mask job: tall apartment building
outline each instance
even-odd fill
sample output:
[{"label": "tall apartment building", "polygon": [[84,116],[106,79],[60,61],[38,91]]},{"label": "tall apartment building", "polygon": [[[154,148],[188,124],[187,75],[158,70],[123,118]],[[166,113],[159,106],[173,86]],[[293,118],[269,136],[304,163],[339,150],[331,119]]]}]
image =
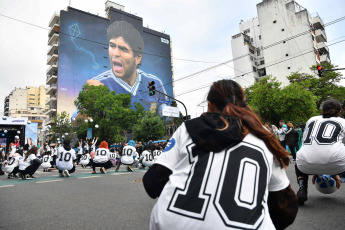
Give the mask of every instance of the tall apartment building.
[{"label": "tall apartment building", "polygon": [[49,116],[44,114],[47,108],[46,105],[46,100],[47,98],[45,86],[33,87],[29,87],[23,88],[25,89],[20,88],[16,88],[5,98],[4,105],[4,115],[10,117],[24,117],[28,118],[31,122],[38,123],[38,128],[41,129],[43,121]]},{"label": "tall apartment building", "polygon": [[329,51],[326,43],[327,39],[322,19],[317,15],[311,16],[307,10],[293,0],[265,0],[257,4],[257,17],[247,21],[241,21],[239,25],[240,33],[233,36],[231,42],[236,81],[244,87],[252,85],[263,76],[270,75],[277,78],[284,86],[290,84],[286,77],[294,72],[312,74],[316,74],[309,68],[315,65],[330,62]]},{"label": "tall apartment building", "polygon": [[[171,43],[169,35],[144,27],[142,18],[124,11],[124,6],[108,1],[105,4],[106,17],[102,17],[70,7],[57,13],[54,13],[49,23],[50,30],[48,33],[47,69],[46,76],[47,94],[49,97],[47,104],[49,108],[46,113],[49,117],[45,125],[52,125],[55,116],[65,110],[70,116],[77,113],[74,102],[86,81],[107,71],[111,70],[111,63],[109,57],[109,41],[107,37],[107,30],[110,25],[117,21],[124,21],[132,25],[139,33],[144,43],[143,47],[135,47],[135,49],[144,49],[140,66],[140,71],[137,72],[137,80],[141,82],[141,71],[157,77],[157,81],[161,81],[165,85],[165,89],[168,95],[173,96],[172,75]],[[144,94],[148,96],[148,91],[144,92],[136,86],[123,86],[132,96]],[[160,102],[158,100],[150,105],[155,108]],[[144,104],[146,99],[141,99],[140,103]]]}]

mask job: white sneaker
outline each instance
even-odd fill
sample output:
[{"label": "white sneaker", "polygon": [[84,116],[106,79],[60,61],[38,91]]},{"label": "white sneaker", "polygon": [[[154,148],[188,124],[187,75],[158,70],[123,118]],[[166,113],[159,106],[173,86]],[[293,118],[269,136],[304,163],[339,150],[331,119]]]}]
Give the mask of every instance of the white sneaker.
[{"label": "white sneaker", "polygon": [[70,175],[68,171],[69,170],[64,170],[63,172],[66,177],[70,177]]}]

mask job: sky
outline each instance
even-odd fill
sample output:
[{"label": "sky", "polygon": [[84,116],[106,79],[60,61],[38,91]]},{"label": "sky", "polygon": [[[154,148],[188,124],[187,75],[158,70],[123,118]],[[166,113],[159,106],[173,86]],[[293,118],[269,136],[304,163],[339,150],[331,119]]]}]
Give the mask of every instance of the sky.
[{"label": "sky", "polygon": [[[157,31],[164,32],[170,36],[172,41],[173,66],[175,85],[174,89],[175,97],[186,105],[188,114],[192,117],[198,116],[207,109],[205,99],[211,83],[223,78],[230,78],[234,76],[233,62],[228,63],[219,67],[214,66],[232,59],[231,46],[231,37],[239,32],[239,24],[241,20],[247,21],[257,16],[256,5],[260,0],[161,0],[113,0],[113,2],[123,5],[126,12],[137,15],[143,19],[143,25]],[[5,98],[16,87],[20,87],[45,85],[47,65],[48,35],[48,24],[54,12],[62,10],[69,6],[104,17],[105,13],[105,0],[0,0],[0,115],[3,115],[3,102]],[[345,4],[340,0],[301,0],[297,3],[306,8],[313,17],[317,12],[322,19],[326,23],[345,16]],[[331,62],[341,67],[345,67],[345,41],[345,19],[325,28],[329,45],[330,43],[340,42],[329,47]],[[180,111],[185,115],[185,108],[179,104]],[[341,85],[345,85],[345,81],[341,81]]]}]

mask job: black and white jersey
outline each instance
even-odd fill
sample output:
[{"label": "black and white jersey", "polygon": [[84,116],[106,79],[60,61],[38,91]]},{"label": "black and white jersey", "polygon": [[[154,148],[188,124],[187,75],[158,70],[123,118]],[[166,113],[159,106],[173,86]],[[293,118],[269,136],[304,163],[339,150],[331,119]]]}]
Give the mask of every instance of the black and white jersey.
[{"label": "black and white jersey", "polygon": [[154,157],[152,153],[150,151],[144,150],[141,155],[142,163],[143,165],[147,167],[151,167],[153,165],[154,161]]},{"label": "black and white jersey", "polygon": [[286,188],[289,183],[286,173],[262,140],[249,133],[243,140],[234,146],[230,146],[218,152],[208,151],[197,146],[192,140],[183,123],[175,133],[165,149],[155,163],[168,167],[172,172],[152,211],[150,225],[150,229],[167,229],[171,228],[178,229],[275,229],[269,214],[267,200],[269,191],[278,191]]},{"label": "black and white jersey", "polygon": [[324,118],[321,116],[316,116],[311,118],[307,121],[305,130],[303,134],[303,144],[301,148],[297,153],[296,163],[299,170],[307,174],[327,174],[331,175],[338,174],[345,171],[345,145],[343,141],[345,137],[345,119],[338,117]]},{"label": "black and white jersey", "polygon": [[73,160],[77,159],[76,158],[75,152],[74,149],[67,150],[63,147],[60,147],[57,152],[57,154],[56,165],[59,170],[71,170],[73,167]]},{"label": "black and white jersey", "polygon": [[136,148],[132,146],[128,145],[123,147],[121,161],[122,163],[127,165],[132,164],[134,163],[134,159],[135,159],[137,154],[136,153]]},{"label": "black and white jersey", "polygon": [[90,154],[86,153],[88,154],[83,154],[80,159],[80,164],[83,165],[88,165],[90,161],[91,157]]},{"label": "black and white jersey", "polygon": [[93,159],[93,162],[98,163],[104,163],[108,161],[109,159],[109,149],[102,148],[98,148],[95,152],[95,155]]},{"label": "black and white jersey", "polygon": [[51,158],[51,156],[46,154],[47,155],[42,156],[42,162],[41,167],[44,168],[50,168],[51,166],[51,162],[50,164]]},{"label": "black and white jersey", "polygon": [[20,156],[15,156],[17,157],[13,157],[10,159],[5,167],[5,172],[8,173],[12,173],[12,172],[14,168],[19,166],[19,160]]},{"label": "black and white jersey", "polygon": [[163,150],[154,150],[153,153],[154,158],[156,159],[161,155],[162,151]]}]

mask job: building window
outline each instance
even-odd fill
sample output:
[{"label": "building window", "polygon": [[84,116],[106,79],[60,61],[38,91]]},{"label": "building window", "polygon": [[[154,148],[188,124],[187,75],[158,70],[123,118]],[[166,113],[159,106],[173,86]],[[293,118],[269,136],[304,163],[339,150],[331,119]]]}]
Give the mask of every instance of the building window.
[{"label": "building window", "polygon": [[260,56],[260,51],[261,50],[257,49],[257,56]]},{"label": "building window", "polygon": [[286,43],[286,41],[283,41],[283,43]]},{"label": "building window", "polygon": [[276,23],[278,21],[274,20],[273,23]]},{"label": "building window", "polygon": [[281,30],[284,31],[284,29]]},{"label": "building window", "polygon": [[287,69],[290,69],[290,67],[287,67]]},{"label": "building window", "polygon": [[253,44],[253,38],[250,38],[250,40]]},{"label": "building window", "polygon": [[251,56],[250,55],[250,60],[253,61],[253,57]]},{"label": "building window", "polygon": [[286,57],[290,55],[286,54]]},{"label": "building window", "polygon": [[259,40],[261,40],[261,35],[259,35]]},{"label": "building window", "polygon": [[260,60],[260,65],[266,64],[265,63],[263,59],[261,62]]},{"label": "building window", "polygon": [[246,29],[246,31],[245,29],[243,33],[245,34],[250,33],[250,29]]},{"label": "building window", "polygon": [[253,54],[254,54],[254,51],[249,48],[249,52]]},{"label": "building window", "polygon": [[253,66],[253,72],[256,72],[256,67]]}]

